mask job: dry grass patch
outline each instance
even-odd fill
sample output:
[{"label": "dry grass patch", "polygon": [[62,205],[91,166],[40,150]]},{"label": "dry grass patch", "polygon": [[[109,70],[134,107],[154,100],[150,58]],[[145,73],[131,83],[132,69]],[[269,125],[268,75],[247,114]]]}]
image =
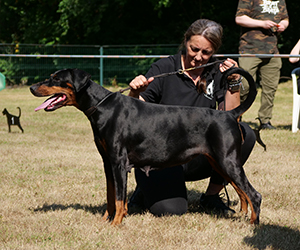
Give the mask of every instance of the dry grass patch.
[{"label": "dry grass patch", "polygon": [[[8,133],[5,116],[0,119],[0,150],[1,154],[0,177],[0,249],[211,249],[300,249],[300,214],[299,210],[300,194],[299,188],[300,132],[291,134],[292,100],[291,82],[279,84],[272,123],[279,129],[275,131],[262,131],[261,136],[267,146],[266,152],[257,144],[245,167],[247,175],[253,185],[263,196],[261,223],[258,227],[249,224],[249,219],[238,215],[233,219],[218,218],[204,213],[198,208],[199,195],[206,190],[207,180],[188,183],[189,211],[186,215],[157,218],[146,212],[141,214],[129,214],[118,227],[113,227],[100,219],[106,208],[106,183],[101,158],[95,147],[89,122],[84,115],[73,107],[64,108],[52,113],[34,112],[34,108],[42,102],[42,98],[36,98],[31,95],[28,88],[5,89],[0,92],[0,110],[7,108],[10,113],[18,114],[17,105],[22,109],[21,123],[25,131],[22,135],[17,127],[12,127],[12,133]],[[242,119],[255,127],[260,96]],[[135,186],[133,174],[129,174],[128,193],[132,192]],[[232,187],[227,187],[232,200],[238,201],[238,197]],[[238,212],[239,203],[233,207]]]}]

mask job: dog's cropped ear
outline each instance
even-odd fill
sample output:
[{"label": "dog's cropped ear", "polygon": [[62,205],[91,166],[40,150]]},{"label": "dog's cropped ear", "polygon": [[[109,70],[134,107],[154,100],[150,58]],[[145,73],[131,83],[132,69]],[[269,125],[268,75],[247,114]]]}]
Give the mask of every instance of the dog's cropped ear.
[{"label": "dog's cropped ear", "polygon": [[84,71],[79,69],[73,69],[71,70],[73,83],[75,90],[77,93],[81,91],[87,84],[91,77],[91,75]]}]

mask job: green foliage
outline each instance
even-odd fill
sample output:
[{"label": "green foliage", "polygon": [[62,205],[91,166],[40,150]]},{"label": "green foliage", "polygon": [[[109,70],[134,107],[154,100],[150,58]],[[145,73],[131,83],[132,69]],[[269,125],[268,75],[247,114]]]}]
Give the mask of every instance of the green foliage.
[{"label": "green foliage", "polygon": [[16,75],[18,70],[17,69],[14,64],[13,64],[11,60],[3,59],[0,58],[0,65],[1,73],[6,77],[6,81],[8,81],[8,85],[11,84],[15,84],[15,82],[16,81],[12,80],[14,75]]},{"label": "green foliage", "polygon": [[[212,1],[198,0],[142,0],[51,0],[46,1],[34,0],[21,1],[13,0],[1,0],[0,5],[0,42],[5,43],[58,44],[102,45],[151,44],[179,44],[187,27],[195,20],[201,18],[208,18],[218,22],[224,27],[224,34],[223,45],[218,53],[237,53],[240,29],[235,23],[234,19],[238,1],[230,1],[216,0]],[[280,37],[279,41],[280,53],[288,54],[300,36],[298,31],[300,26],[300,19],[296,17],[300,10],[299,1],[286,0],[290,21],[289,27]],[[289,72],[288,65],[284,64],[284,71]]]},{"label": "green foliage", "polygon": [[57,12],[60,16],[58,21],[58,25],[61,29],[60,42],[63,43],[75,43],[72,41],[77,41],[77,43],[83,43],[79,41],[86,41],[85,44],[92,44],[95,42],[89,43],[88,40],[89,37],[93,37],[99,33],[101,28],[101,22],[103,14],[107,9],[108,6],[107,1],[101,1],[101,3],[98,1],[89,1],[81,0],[63,0],[59,3]]},{"label": "green foliage", "polygon": [[[186,1],[180,0],[116,0],[112,1],[106,0],[50,0],[46,1],[34,0],[24,1],[6,0],[0,2],[0,25],[1,29],[0,42],[6,43],[17,42],[21,43],[64,44],[108,44],[112,45],[121,44],[161,44],[180,43],[183,33],[192,22],[199,18],[208,18],[216,21],[224,26],[224,44],[222,50],[228,53],[236,53],[239,39],[239,28],[234,21],[237,1],[229,1],[217,0],[213,1],[195,0]],[[289,51],[299,37],[297,32],[300,22],[296,16],[300,10],[300,6],[296,1],[286,0],[287,5],[290,16],[290,26],[280,39],[280,45],[284,53]]]}]

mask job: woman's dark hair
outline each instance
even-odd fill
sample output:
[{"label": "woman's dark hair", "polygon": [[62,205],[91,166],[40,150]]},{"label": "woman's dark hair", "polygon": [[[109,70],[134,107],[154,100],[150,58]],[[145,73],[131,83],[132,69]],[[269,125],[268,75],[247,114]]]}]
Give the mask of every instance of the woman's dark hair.
[{"label": "woman's dark hair", "polygon": [[[199,19],[192,23],[185,33],[183,41],[180,47],[180,49],[184,55],[186,52],[186,43],[190,40],[192,36],[196,35],[200,35],[207,39],[212,45],[214,51],[212,52],[215,53],[219,49],[222,43],[222,41],[223,29],[221,25],[213,21],[206,19]],[[204,69],[202,76],[198,83],[197,84],[196,88],[197,86],[198,93],[202,93],[202,92],[206,93],[206,76],[212,66]]]},{"label": "woman's dark hair", "polygon": [[199,19],[190,25],[190,26],[187,30],[184,35],[184,39],[181,45],[181,49],[185,50],[185,46],[187,41],[189,41],[192,36],[196,35],[200,35],[207,39],[212,45],[214,50],[214,53],[219,49],[222,43],[222,41],[223,29],[221,25],[213,21],[206,19]]}]

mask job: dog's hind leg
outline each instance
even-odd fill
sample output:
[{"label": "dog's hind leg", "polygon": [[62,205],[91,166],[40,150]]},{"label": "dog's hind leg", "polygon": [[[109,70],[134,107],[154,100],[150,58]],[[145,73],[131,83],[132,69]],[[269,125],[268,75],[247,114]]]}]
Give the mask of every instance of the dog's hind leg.
[{"label": "dog's hind leg", "polygon": [[[238,158],[233,163],[232,157],[222,161],[219,165],[211,156],[207,156],[213,168],[225,179],[233,186],[240,198],[241,202],[241,211],[247,215],[248,205],[249,203],[251,210],[251,215],[250,222],[256,224],[260,223],[259,222],[260,207],[262,198],[261,199],[261,194],[256,191],[250,183],[247,178],[245,174],[244,169],[240,166]],[[225,166],[227,167],[220,167]]]},{"label": "dog's hind leg", "polygon": [[233,186],[239,197],[241,202],[241,205],[240,212],[242,212],[245,216],[248,212],[248,203],[247,198],[245,194],[241,189],[236,186],[234,182],[230,181],[228,182]]},{"label": "dog's hind leg", "polygon": [[233,175],[228,175],[229,179],[228,181],[229,181],[239,195],[241,199],[241,211],[247,212],[246,206],[247,202],[250,206],[251,210],[251,216],[250,220],[251,224],[258,224],[259,222],[260,208],[262,197],[260,193],[256,191],[252,185],[251,185],[246,176],[242,167],[239,167],[240,170],[238,174],[234,173]]},{"label": "dog's hind leg", "polygon": [[24,132],[24,131],[20,124],[18,124],[18,126],[22,132],[23,134]]},{"label": "dog's hind leg", "polygon": [[[216,172],[218,172],[224,179],[230,183],[232,182],[230,178],[226,175],[224,173],[220,168],[216,161],[209,155],[206,155],[207,158],[209,162]],[[247,214],[248,210],[248,205],[247,200],[245,196],[244,192],[242,192],[239,188],[238,191],[235,187],[237,186],[234,187],[240,199],[241,204],[241,208],[240,211],[241,211],[245,214]]]},{"label": "dog's hind leg", "polygon": [[[230,184],[234,187],[238,194],[241,193],[245,193],[242,196],[246,198],[252,211],[250,221],[251,224],[259,224],[260,207],[262,198],[261,199],[261,195],[254,189],[250,183],[249,182],[249,187],[255,191],[255,193],[253,193],[252,200],[250,198],[248,194],[246,193],[232,181],[231,180]],[[242,206],[241,209],[242,211]]]},{"label": "dog's hind leg", "polygon": [[[230,171],[230,164],[228,161],[227,165],[228,171],[225,175],[229,176],[229,180],[228,180],[235,189],[242,199],[246,199],[251,209],[251,215],[250,222],[255,224],[259,224],[260,207],[262,199],[262,197],[260,193],[256,191],[249,181],[245,174],[243,167],[239,165],[240,164],[234,165],[232,162],[231,169],[234,171]],[[245,200],[241,205],[241,210],[245,212]]]}]

